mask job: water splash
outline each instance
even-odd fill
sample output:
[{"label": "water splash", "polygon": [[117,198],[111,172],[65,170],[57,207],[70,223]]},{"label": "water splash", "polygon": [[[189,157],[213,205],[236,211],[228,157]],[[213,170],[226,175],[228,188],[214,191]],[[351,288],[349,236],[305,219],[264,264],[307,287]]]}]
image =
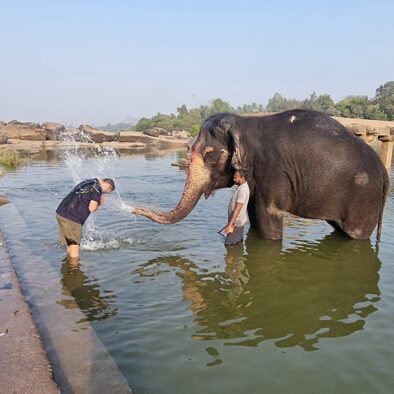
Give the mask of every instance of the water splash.
[{"label": "water splash", "polygon": [[[122,200],[121,193],[121,186],[117,179],[116,175],[120,172],[120,154],[114,147],[108,146],[101,146],[93,141],[89,135],[82,130],[68,130],[63,134],[63,138],[68,144],[68,148],[62,153],[63,159],[69,171],[74,183],[77,184],[86,179],[96,178],[100,179],[105,178],[110,178],[114,180],[116,187],[114,195],[106,199],[104,207],[115,212],[124,213],[130,215],[134,210],[132,205]],[[95,223],[94,215],[90,215],[84,226],[84,237],[81,243],[81,248],[87,250],[116,249],[120,248],[124,244],[132,244],[133,240],[131,238],[119,239],[107,233]]]},{"label": "water splash", "polygon": [[109,146],[101,146],[95,143],[88,134],[81,130],[69,130],[63,134],[63,139],[68,143],[68,147],[63,154],[63,158],[70,172],[74,182],[78,183],[85,179],[94,178],[111,178],[116,180],[116,174],[120,166],[120,155],[116,148]]}]

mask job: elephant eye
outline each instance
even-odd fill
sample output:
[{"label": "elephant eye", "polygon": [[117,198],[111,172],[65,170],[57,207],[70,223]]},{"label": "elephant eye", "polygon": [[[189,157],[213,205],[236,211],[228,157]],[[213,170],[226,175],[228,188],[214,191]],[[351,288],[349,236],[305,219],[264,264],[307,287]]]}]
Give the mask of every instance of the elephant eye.
[{"label": "elephant eye", "polygon": [[214,148],[212,147],[207,147],[203,152],[203,157],[205,157],[211,153],[215,152],[214,151]]}]

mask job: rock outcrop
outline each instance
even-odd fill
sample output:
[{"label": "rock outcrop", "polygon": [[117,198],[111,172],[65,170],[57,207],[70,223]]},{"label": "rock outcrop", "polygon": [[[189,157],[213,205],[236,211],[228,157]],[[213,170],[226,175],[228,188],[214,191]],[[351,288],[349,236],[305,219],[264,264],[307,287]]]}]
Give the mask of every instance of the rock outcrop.
[{"label": "rock outcrop", "polygon": [[92,142],[98,143],[107,142],[111,142],[118,141],[119,139],[119,132],[111,132],[99,130],[92,127],[88,125],[80,125],[78,129],[82,132],[87,134],[90,138]]},{"label": "rock outcrop", "polygon": [[8,140],[8,136],[6,134],[0,133],[0,145],[6,144]]},{"label": "rock outcrop", "polygon": [[26,123],[13,120],[7,123],[0,123],[0,133],[6,135],[10,139],[14,139],[34,141],[43,141],[47,139],[47,135],[48,131],[39,124],[38,123],[26,122]]},{"label": "rock outcrop", "polygon": [[153,137],[166,136],[170,135],[170,133],[166,130],[162,128],[158,127],[153,127],[155,128],[148,129],[143,131],[142,133],[149,136]]},{"label": "rock outcrop", "polygon": [[140,132],[128,131],[124,131],[126,132],[120,132],[119,137],[119,142],[122,143],[132,143],[136,142],[143,143],[147,145],[151,145],[158,144],[158,139],[154,137],[144,134]]},{"label": "rock outcrop", "polygon": [[58,140],[59,135],[66,130],[65,126],[59,123],[46,122],[42,124],[35,123],[29,122],[21,122],[14,120],[7,123],[1,122],[0,125],[0,135],[5,135],[9,139],[13,139],[33,141]]},{"label": "rock outcrop", "polygon": [[67,131],[66,127],[63,125],[59,123],[45,122],[46,123],[42,123],[41,127],[47,132],[46,135],[46,139],[49,140],[58,140],[61,138],[59,138],[61,134]]},{"label": "rock outcrop", "polygon": [[191,139],[191,134],[187,131],[186,130],[182,130],[178,131],[179,130],[175,130],[171,132],[172,137],[179,139],[183,139],[188,140],[190,137]]},{"label": "rock outcrop", "polygon": [[149,129],[143,131],[142,133],[149,136],[154,137],[176,139],[187,139],[191,136],[189,132],[185,130],[178,130],[168,131],[162,128],[156,127]]}]

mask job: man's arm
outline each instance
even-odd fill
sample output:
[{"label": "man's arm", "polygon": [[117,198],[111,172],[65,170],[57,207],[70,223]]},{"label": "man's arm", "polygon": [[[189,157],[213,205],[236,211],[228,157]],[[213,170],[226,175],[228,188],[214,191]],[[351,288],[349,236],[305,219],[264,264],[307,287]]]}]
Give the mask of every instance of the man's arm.
[{"label": "man's arm", "polygon": [[234,210],[231,217],[229,222],[227,226],[223,229],[223,232],[226,234],[230,234],[233,232],[234,228],[234,223],[240,212],[244,204],[240,202],[237,202]]},{"label": "man's arm", "polygon": [[88,208],[91,213],[97,210],[97,209],[99,205],[99,203],[97,201],[91,200],[89,204],[89,207]]},{"label": "man's arm", "polygon": [[97,210],[99,206],[103,204],[105,201],[105,197],[103,196],[101,196],[99,201],[91,200],[88,208],[91,213]]}]

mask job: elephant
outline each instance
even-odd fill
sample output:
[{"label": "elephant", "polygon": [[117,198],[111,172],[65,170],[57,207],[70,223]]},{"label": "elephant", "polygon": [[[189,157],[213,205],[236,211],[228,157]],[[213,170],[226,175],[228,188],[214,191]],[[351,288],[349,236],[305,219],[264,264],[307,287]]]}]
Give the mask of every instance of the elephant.
[{"label": "elephant", "polygon": [[248,212],[251,225],[263,239],[278,240],[283,239],[283,217],[288,213],[304,218],[325,220],[336,229],[353,239],[365,240],[369,238],[377,225],[377,239],[380,240],[383,212],[389,185],[388,173],[376,152],[337,121],[328,115],[312,110],[296,109],[270,115],[243,116],[230,113],[221,113],[210,116],[203,122],[198,136],[192,148],[191,158],[183,194],[176,208],[169,212],[157,212],[141,207],[135,208],[135,214],[145,216],[159,223],[172,224],[183,220],[192,210],[202,195],[208,198],[216,189],[234,186],[233,176],[236,169],[244,169],[250,190]]}]

